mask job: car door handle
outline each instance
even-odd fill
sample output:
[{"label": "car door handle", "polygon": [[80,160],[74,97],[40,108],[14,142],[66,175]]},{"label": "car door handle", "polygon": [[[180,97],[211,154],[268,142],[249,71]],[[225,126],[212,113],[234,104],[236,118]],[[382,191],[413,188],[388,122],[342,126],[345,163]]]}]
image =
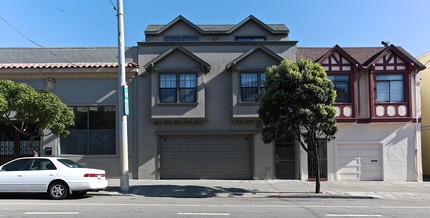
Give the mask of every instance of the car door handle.
[{"label": "car door handle", "polygon": [[23,177],[23,175],[17,175],[17,177]]}]

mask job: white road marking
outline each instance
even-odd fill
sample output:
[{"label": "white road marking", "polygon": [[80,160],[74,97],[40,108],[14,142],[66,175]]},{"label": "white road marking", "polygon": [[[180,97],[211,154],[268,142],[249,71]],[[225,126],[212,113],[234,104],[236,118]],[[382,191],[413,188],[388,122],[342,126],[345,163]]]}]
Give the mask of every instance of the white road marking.
[{"label": "white road marking", "polygon": [[373,215],[357,214],[326,214],[327,217],[382,217],[382,215]]},{"label": "white road marking", "polygon": [[75,215],[79,214],[79,212],[26,212],[25,215]]},{"label": "white road marking", "polygon": [[179,215],[189,215],[204,216],[230,216],[230,214],[228,213],[176,213]]},{"label": "white road marking", "polygon": [[207,204],[159,204],[137,203],[60,203],[45,203],[27,202],[29,203],[21,202],[0,202],[0,205],[18,205],[20,206],[25,205],[56,206],[54,205],[63,206],[133,206],[164,207],[220,207],[243,208],[367,208],[390,209],[430,209],[430,206],[377,206],[355,205],[350,206],[344,205],[333,206],[315,205],[261,205],[240,205],[218,204],[211,205]]}]

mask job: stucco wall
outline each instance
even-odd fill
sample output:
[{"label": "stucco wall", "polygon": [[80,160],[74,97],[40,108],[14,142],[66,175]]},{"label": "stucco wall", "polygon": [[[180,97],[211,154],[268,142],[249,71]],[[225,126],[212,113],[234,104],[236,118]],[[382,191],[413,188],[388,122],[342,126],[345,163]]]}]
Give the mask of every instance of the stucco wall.
[{"label": "stucco wall", "polygon": [[[198,45],[184,43],[183,47],[211,66],[210,72],[204,74],[204,98],[206,122],[202,124],[154,124],[150,118],[153,109],[151,101],[158,98],[154,90],[158,90],[158,82],[154,82],[151,72],[146,72],[142,66],[139,71],[144,73],[137,80],[139,84],[137,94],[139,112],[137,119],[137,150],[136,154],[139,158],[136,163],[137,167],[138,179],[158,179],[159,173],[159,150],[158,135],[169,133],[192,134],[236,134],[234,133],[246,134],[254,137],[253,151],[254,155],[254,178],[265,179],[267,175],[266,167],[270,167],[273,172],[273,149],[271,145],[265,145],[261,140],[261,136],[256,135],[258,131],[256,123],[234,124],[231,119],[233,115],[233,98],[239,94],[233,90],[232,77],[232,72],[226,71],[226,66],[241,55],[257,45],[252,43],[236,45],[230,43],[206,44]],[[139,49],[139,65],[143,66],[156,57],[156,53],[160,54],[171,47],[163,45],[141,43]],[[295,59],[295,55],[296,51],[295,42],[283,42],[276,48],[276,52],[280,57]],[[251,109],[256,116],[257,113],[255,108]],[[160,116],[170,114],[157,114]],[[175,109],[175,104],[170,107]]]},{"label": "stucco wall", "polygon": [[[413,123],[374,123],[370,124],[338,124],[339,130],[334,141],[331,141],[328,146],[328,164],[329,180],[335,180],[336,176],[336,150],[338,145],[343,144],[377,144],[382,146],[383,158],[383,180],[386,181],[398,182],[407,181],[416,181],[416,170],[415,153],[416,143],[420,144],[420,140],[416,141],[417,136],[420,137],[419,132],[420,126]],[[418,133],[415,129],[418,128]]]},{"label": "stucco wall", "polygon": [[420,72],[421,80],[421,109],[422,115],[421,113],[422,119],[422,160],[423,174],[426,176],[430,176],[430,68],[430,64],[427,62],[430,61],[430,52],[417,58],[421,63],[426,64],[426,69]]},{"label": "stucco wall", "polygon": [[[118,84],[116,79],[105,79],[85,80],[69,79],[67,80],[56,80],[55,88],[51,91],[59,96],[64,103],[70,106],[82,106],[105,105],[111,105],[118,106],[118,97],[117,92]],[[69,155],[61,154],[60,149],[61,140],[57,136],[49,135],[42,138],[42,149],[40,156],[45,156],[45,148],[52,148],[53,154],[55,157],[60,155],[82,163],[89,167],[105,169],[109,178],[119,178],[119,147],[117,146],[116,154],[112,155]],[[137,115],[132,113],[129,119],[129,149],[130,177],[133,177],[133,165],[135,154],[133,123],[133,115]],[[30,85],[36,89],[44,89],[44,80],[18,80],[15,82],[24,82]],[[134,107],[136,102],[131,102],[129,107]],[[133,99],[133,93],[130,93],[130,99]],[[133,90],[133,85],[131,85],[129,90]],[[117,142],[120,136],[116,136]],[[44,132],[49,133],[49,131]]]}]

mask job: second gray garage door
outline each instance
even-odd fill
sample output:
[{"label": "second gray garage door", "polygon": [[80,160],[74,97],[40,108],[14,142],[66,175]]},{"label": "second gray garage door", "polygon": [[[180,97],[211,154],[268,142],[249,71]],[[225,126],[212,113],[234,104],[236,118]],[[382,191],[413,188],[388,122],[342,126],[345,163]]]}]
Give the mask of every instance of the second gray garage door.
[{"label": "second gray garage door", "polygon": [[209,135],[187,136],[160,136],[160,179],[252,179],[251,141],[251,137],[244,135]]}]

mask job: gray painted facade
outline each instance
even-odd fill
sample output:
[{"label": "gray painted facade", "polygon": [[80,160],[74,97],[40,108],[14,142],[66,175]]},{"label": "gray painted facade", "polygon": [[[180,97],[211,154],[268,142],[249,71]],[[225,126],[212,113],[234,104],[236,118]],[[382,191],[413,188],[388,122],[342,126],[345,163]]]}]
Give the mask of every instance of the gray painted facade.
[{"label": "gray painted facade", "polygon": [[[350,68],[344,72],[351,73],[351,103],[336,105],[340,112],[338,138],[327,144],[325,173],[328,180],[350,179],[355,180],[419,181],[421,159],[416,158],[420,150],[420,137],[416,123],[418,103],[414,100],[417,96],[413,90],[418,88],[414,78],[407,81],[408,95],[402,108],[407,108],[409,112],[401,117],[383,115],[376,118],[372,111],[392,110],[392,105],[376,105],[371,99],[373,83],[369,80],[376,71],[369,66],[384,63],[385,57],[394,54],[400,65],[405,62],[418,64],[418,68],[405,67],[404,73],[409,75],[420,70],[419,63],[405,51],[394,47],[370,49],[343,49],[336,45],[333,49],[315,48],[297,48],[297,41],[288,40],[289,29],[283,24],[266,24],[252,16],[235,25],[196,25],[180,16],[165,25],[149,25],[145,31],[146,41],[126,50],[126,62],[137,63],[128,65],[130,112],[128,119],[129,159],[130,178],[140,179],[299,179],[306,180],[310,177],[307,154],[292,139],[265,145],[260,133],[262,126],[257,114],[258,102],[248,99],[246,76],[256,76],[258,84],[257,90],[261,88],[261,73],[269,66],[278,64],[284,59],[310,58],[324,65],[330,62],[331,54],[336,56],[333,60],[343,57],[342,64]],[[7,49],[0,49],[0,78],[27,83],[38,89],[44,89],[46,79],[56,79],[53,91],[70,107],[100,107],[109,106],[118,107],[118,90],[117,70],[114,64],[117,60],[117,48],[93,48]],[[65,153],[61,150],[65,140],[50,136],[42,139],[42,149],[53,148],[54,155],[69,157],[87,165],[106,169],[109,178],[119,178],[119,136],[116,132],[115,151],[107,154],[78,154]],[[359,162],[369,157],[373,165]],[[118,117],[115,122],[119,126]]]}]

